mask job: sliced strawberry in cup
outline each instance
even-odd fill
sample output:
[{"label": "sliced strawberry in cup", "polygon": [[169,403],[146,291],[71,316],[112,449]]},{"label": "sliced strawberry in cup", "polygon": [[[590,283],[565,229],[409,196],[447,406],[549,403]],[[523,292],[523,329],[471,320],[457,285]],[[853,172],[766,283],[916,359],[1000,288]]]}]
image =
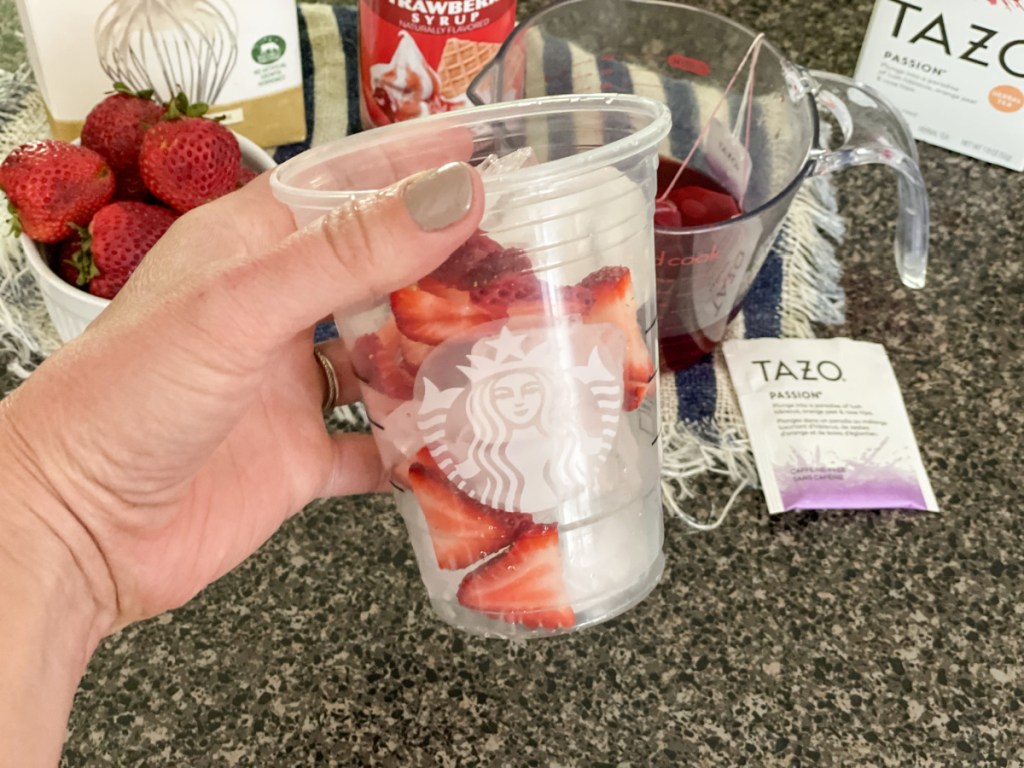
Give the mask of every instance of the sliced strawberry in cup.
[{"label": "sliced strawberry in cup", "polygon": [[435,296],[444,299],[457,305],[466,303],[468,300],[468,292],[436,277],[432,274],[422,278],[413,286]]},{"label": "sliced strawberry in cup", "polygon": [[484,234],[478,231],[456,250],[437,268],[428,277],[445,285],[463,290],[469,290],[484,284],[504,275],[531,270],[532,265],[530,259],[521,248],[507,248]]},{"label": "sliced strawberry in cup", "polygon": [[545,288],[532,272],[523,272],[499,277],[474,288],[469,291],[470,298],[474,305],[482,309],[493,319],[506,318],[510,313],[510,307],[514,305],[528,305],[538,313],[543,313],[542,297]]},{"label": "sliced strawberry in cup", "polygon": [[401,400],[412,399],[414,379],[405,362],[403,354],[402,339],[394,320],[389,319],[378,331],[358,337],[353,344],[351,358],[354,372],[361,380],[376,391],[393,398]]},{"label": "sliced strawberry in cup", "polygon": [[400,337],[399,342],[402,354],[404,367],[413,377],[417,373],[419,368],[425,360],[428,355],[434,350],[434,346],[415,341],[403,335],[399,334]]},{"label": "sliced strawberry in cup", "polygon": [[443,296],[424,289],[417,284],[392,292],[390,299],[391,307],[398,329],[411,340],[430,345],[436,345],[492,319],[486,311],[471,302],[467,291],[447,290]]},{"label": "sliced strawberry in cup", "polygon": [[504,249],[502,245],[478,231],[457,249],[440,265],[428,276],[443,284],[464,289],[471,287],[464,284],[464,277],[492,254],[501,253]]},{"label": "sliced strawberry in cup", "polygon": [[568,599],[562,575],[562,558],[559,548],[557,527],[553,525],[532,525],[518,536],[507,551],[498,555],[467,574],[461,582],[457,595],[460,604],[494,618],[532,628],[558,629],[574,627],[576,619]]},{"label": "sliced strawberry in cup", "polygon": [[453,570],[462,569],[507,546],[521,529],[532,522],[527,515],[496,510],[469,497],[448,480],[438,468],[426,449],[422,449],[408,471],[409,482],[420,506],[429,532],[438,564],[442,569]]},{"label": "sliced strawberry in cup", "polygon": [[491,314],[495,320],[506,317],[541,316],[566,317],[573,315],[587,315],[594,302],[591,291],[582,285],[566,286],[553,286],[539,279],[531,272],[504,276],[470,291],[471,299]]},{"label": "sliced strawberry in cup", "polygon": [[590,323],[609,323],[617,325],[625,335],[624,410],[631,411],[638,407],[648,392],[654,377],[654,365],[645,343],[642,331],[637,320],[637,309],[629,270],[623,266],[601,268],[583,279],[581,285],[590,290],[594,303],[584,319]]},{"label": "sliced strawberry in cup", "polygon": [[580,284],[569,286],[561,286],[556,293],[548,299],[556,316],[563,317],[574,315],[587,316],[593,308],[595,300],[593,292],[586,286]]},{"label": "sliced strawberry in cup", "polygon": [[457,287],[469,290],[507,276],[527,274],[532,268],[532,262],[523,250],[514,248],[508,248],[495,253],[491,253],[466,272],[456,283]]}]

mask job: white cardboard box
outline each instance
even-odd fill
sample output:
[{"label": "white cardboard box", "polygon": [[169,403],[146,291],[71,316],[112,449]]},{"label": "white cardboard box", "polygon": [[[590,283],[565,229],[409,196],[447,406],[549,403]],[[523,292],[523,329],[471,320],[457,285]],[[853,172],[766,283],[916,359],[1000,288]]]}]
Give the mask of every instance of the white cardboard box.
[{"label": "white cardboard box", "polygon": [[901,110],[916,139],[1019,171],[1024,170],[1024,8],[1015,0],[876,0],[856,71],[856,78],[876,88]]},{"label": "white cardboard box", "polygon": [[[201,91],[200,82],[223,82],[209,115],[223,114],[225,124],[264,147],[305,139],[305,122],[297,12],[294,0],[266,0],[255,3],[244,0],[78,0],[16,0],[30,63],[46,106],[53,136],[67,140],[76,137],[89,110],[112,90],[113,78],[104,70],[101,59],[110,67],[115,54],[124,62],[135,57],[135,72],[146,71],[162,101],[169,99],[176,80],[192,101],[208,101],[188,91]],[[106,30],[106,35],[97,35],[98,26]]]}]

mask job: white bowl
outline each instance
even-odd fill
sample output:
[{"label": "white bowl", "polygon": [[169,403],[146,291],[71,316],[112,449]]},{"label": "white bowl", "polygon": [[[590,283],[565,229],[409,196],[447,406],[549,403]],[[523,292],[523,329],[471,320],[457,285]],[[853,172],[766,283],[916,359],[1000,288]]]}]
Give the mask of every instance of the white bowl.
[{"label": "white bowl", "polygon": [[[111,302],[107,299],[100,298],[67,283],[50,268],[43,245],[36,243],[23,233],[19,239],[25,253],[28,267],[37,279],[48,313],[61,339],[66,342],[79,335],[94,318]],[[277,165],[271,156],[255,143],[243,136],[236,134],[243,160],[248,167],[261,173]]]}]

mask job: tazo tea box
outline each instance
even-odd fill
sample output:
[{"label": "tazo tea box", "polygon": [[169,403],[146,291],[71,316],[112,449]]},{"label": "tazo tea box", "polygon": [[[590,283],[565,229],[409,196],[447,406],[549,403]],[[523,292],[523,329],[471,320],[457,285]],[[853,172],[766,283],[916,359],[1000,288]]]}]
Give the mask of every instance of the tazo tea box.
[{"label": "tazo tea box", "polygon": [[856,69],[856,78],[876,88],[899,108],[917,139],[1018,171],[1024,170],[1024,7],[1019,0],[877,0]]},{"label": "tazo tea box", "polygon": [[882,345],[839,338],[835,339],[758,339],[725,341],[723,350],[749,436],[764,495],[771,514],[798,509],[880,509],[895,508],[937,511],[937,505],[913,435],[894,372]]},{"label": "tazo tea box", "polygon": [[16,0],[30,59],[55,138],[72,139],[78,135],[86,115],[120,80],[134,90],[152,88],[163,102],[182,90],[191,101],[211,104],[210,116],[220,115],[225,125],[265,147],[304,139],[306,134],[296,4],[291,0],[268,0],[258,3],[228,0]]}]

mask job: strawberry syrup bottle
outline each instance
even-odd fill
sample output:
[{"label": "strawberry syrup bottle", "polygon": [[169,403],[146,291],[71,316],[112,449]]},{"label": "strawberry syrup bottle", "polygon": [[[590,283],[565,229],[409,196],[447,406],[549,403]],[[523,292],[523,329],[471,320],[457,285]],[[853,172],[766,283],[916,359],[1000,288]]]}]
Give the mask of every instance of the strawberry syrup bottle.
[{"label": "strawberry syrup bottle", "polygon": [[478,72],[492,59],[515,24],[516,0],[359,0],[360,79],[360,107],[364,129],[469,106],[466,89]]}]

